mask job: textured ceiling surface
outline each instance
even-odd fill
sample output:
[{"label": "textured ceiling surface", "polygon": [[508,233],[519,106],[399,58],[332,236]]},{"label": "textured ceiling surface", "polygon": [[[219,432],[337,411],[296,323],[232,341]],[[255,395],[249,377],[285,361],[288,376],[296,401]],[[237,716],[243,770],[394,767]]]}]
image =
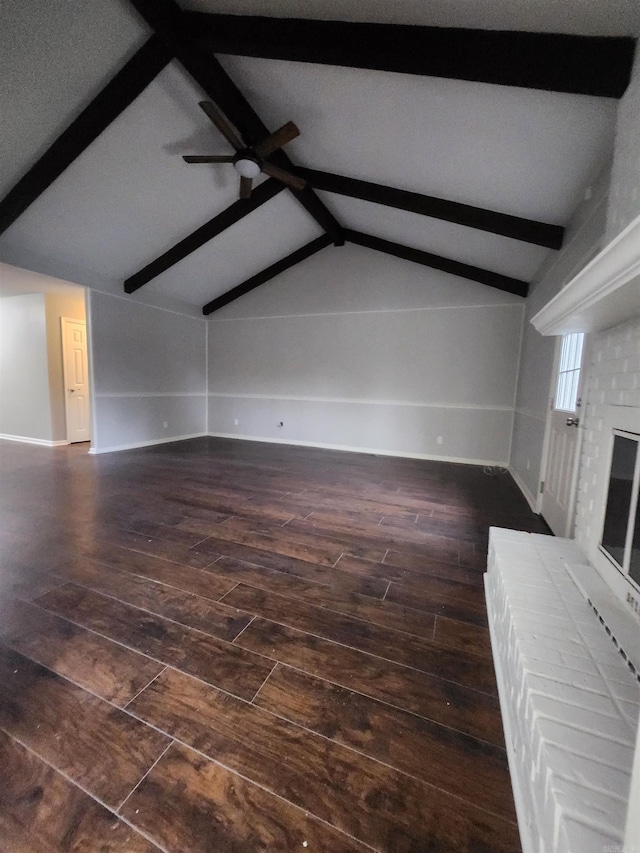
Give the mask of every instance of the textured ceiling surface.
[{"label": "textured ceiling surface", "polygon": [[[225,70],[271,130],[292,119],[302,132],[285,150],[295,164],[559,225],[566,225],[587,184],[612,153],[617,100],[361,69],[235,56],[218,56]],[[78,270],[71,280],[123,292],[122,282],[237,200],[237,176],[230,165],[194,166],[183,163],[185,153],[229,153],[229,146],[196,105],[204,94],[177,62],[172,62],[0,237],[0,259],[58,276],[61,269]],[[0,114],[5,118],[0,143],[0,196],[5,193],[146,39],[150,31],[125,0],[49,0],[10,0],[0,6],[0,76],[9,83],[0,89]],[[414,0],[317,1],[303,5],[286,0],[266,4],[255,0],[190,0],[185,8],[209,11],[454,26],[489,27],[606,35],[635,33],[635,2],[582,0],[563,3],[495,0],[422,3]],[[322,230],[293,196],[286,190],[145,285],[135,298],[160,298],[199,307],[319,236]],[[527,281],[531,280],[550,250],[447,222],[321,191],[317,195],[345,228],[350,228]]]}]

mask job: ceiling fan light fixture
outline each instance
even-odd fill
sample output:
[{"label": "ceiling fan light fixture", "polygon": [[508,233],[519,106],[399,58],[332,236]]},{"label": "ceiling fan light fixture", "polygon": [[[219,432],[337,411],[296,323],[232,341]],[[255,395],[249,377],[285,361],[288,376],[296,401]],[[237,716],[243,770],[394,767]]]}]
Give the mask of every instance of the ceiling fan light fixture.
[{"label": "ceiling fan light fixture", "polygon": [[234,162],[234,167],[241,177],[254,179],[258,177],[261,171],[260,166],[256,160],[246,157],[238,157]]}]

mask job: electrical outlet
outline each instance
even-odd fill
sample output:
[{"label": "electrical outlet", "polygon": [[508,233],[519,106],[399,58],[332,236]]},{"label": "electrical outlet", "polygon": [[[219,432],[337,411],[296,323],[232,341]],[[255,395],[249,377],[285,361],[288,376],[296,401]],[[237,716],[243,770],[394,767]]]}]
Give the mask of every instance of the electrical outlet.
[{"label": "electrical outlet", "polygon": [[239,424],[239,420],[238,418],[234,418],[234,426],[238,426]]},{"label": "electrical outlet", "polygon": [[165,421],[163,423],[163,428],[166,429],[168,428],[168,423],[169,422]]},{"label": "electrical outlet", "polygon": [[526,470],[530,470],[530,460],[527,460],[526,466]]},{"label": "electrical outlet", "polygon": [[437,444],[439,445],[443,444],[443,436],[438,436],[437,439]]}]

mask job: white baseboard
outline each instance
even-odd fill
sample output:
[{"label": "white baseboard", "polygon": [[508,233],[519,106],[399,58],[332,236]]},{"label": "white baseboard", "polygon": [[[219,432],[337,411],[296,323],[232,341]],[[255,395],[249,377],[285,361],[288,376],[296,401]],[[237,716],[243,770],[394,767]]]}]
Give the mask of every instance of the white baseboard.
[{"label": "white baseboard", "polygon": [[200,432],[194,434],[175,436],[165,438],[125,444],[103,448],[98,448],[92,447],[88,450],[89,455],[98,455],[102,454],[136,449],[176,442],[203,437],[207,437],[208,433]]},{"label": "white baseboard", "polygon": [[510,466],[509,466],[508,470],[523,495],[527,501],[531,509],[534,513],[539,514],[537,506],[537,501],[517,472]]},{"label": "white baseboard", "polygon": [[64,446],[70,443],[66,440],[62,440],[52,441],[28,437],[5,434],[0,434],[0,439],[5,440],[42,446],[51,447]]},{"label": "white baseboard", "polygon": [[213,437],[226,438],[244,441],[249,441],[280,444],[350,452],[370,455],[383,456],[467,464],[487,466],[506,467],[506,463],[502,461],[447,456],[380,449],[357,446],[334,444],[288,439],[281,439],[266,437],[215,432],[210,432],[209,436]]}]

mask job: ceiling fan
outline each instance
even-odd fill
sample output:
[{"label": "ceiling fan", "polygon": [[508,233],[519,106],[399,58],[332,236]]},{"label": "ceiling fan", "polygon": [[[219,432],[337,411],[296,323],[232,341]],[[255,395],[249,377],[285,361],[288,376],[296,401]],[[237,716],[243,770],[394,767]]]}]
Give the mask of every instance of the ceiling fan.
[{"label": "ceiling fan", "polygon": [[240,198],[250,198],[253,180],[262,172],[278,180],[295,189],[302,190],[307,185],[305,180],[274,164],[267,161],[267,157],[301,134],[294,122],[288,122],[272,134],[254,146],[247,146],[237,130],[220,110],[211,101],[202,101],[198,104],[208,117],[235,150],[236,155],[187,155],[182,158],[188,163],[231,163],[240,176]]}]

